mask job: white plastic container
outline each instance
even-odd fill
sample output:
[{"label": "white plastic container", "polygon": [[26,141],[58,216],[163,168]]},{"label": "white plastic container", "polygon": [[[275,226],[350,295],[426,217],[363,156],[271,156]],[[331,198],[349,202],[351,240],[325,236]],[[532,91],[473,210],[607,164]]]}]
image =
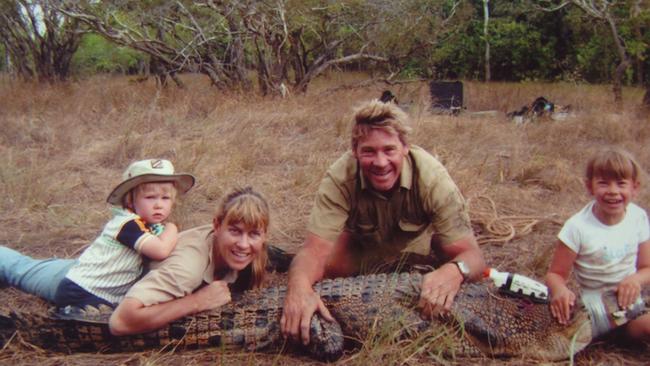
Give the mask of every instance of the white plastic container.
[{"label": "white plastic container", "polygon": [[524,297],[536,302],[545,303],[549,301],[548,296],[548,288],[542,283],[523,275],[506,272],[502,272],[498,271],[493,268],[487,268],[484,273],[484,277],[491,279],[495,285],[500,290],[515,296]]}]

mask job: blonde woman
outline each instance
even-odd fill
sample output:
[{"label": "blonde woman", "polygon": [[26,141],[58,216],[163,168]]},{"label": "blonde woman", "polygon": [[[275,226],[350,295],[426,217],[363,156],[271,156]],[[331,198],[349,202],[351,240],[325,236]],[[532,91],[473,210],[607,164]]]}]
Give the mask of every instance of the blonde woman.
[{"label": "blonde woman", "polygon": [[170,257],[154,266],[148,274],[131,288],[112,315],[110,321],[111,332],[115,335],[135,334],[157,329],[175,320],[188,315],[222,306],[232,300],[228,285],[236,289],[258,288],[263,282],[268,257],[266,241],[270,218],[268,204],[260,194],[248,187],[241,189],[235,189],[222,200],[212,224],[190,229],[179,234],[178,245]]}]

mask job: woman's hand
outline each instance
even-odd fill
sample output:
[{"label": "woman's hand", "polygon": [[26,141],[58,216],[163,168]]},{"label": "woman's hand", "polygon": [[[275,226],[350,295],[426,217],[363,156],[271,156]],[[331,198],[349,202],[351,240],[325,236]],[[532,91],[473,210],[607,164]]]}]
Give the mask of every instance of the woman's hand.
[{"label": "woman's hand", "polygon": [[576,297],[575,294],[564,285],[558,287],[556,290],[551,292],[551,298],[550,309],[553,317],[557,319],[559,323],[564,325],[568,324],[569,320],[571,316],[571,310],[575,304]]},{"label": "woman's hand", "polygon": [[231,293],[228,287],[228,283],[224,281],[213,281],[213,282],[203,287],[190,296],[194,297],[195,305],[195,313],[220,307],[230,302],[231,300]]}]

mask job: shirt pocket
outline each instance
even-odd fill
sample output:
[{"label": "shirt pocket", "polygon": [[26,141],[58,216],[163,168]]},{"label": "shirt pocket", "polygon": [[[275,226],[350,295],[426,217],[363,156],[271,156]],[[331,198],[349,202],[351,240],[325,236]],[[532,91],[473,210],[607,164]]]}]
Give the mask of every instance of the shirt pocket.
[{"label": "shirt pocket", "polygon": [[400,220],[398,224],[401,230],[408,233],[416,233],[424,231],[428,224],[429,223],[416,223],[408,221],[402,220]]}]

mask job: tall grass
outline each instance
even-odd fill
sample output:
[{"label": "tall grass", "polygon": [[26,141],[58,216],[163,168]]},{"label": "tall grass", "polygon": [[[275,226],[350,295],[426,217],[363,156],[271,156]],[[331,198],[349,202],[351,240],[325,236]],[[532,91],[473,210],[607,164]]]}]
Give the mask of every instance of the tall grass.
[{"label": "tall grass", "polygon": [[[178,170],[194,173],[199,184],[178,204],[173,216],[183,229],[210,222],[218,198],[234,185],[252,185],[267,197],[273,210],[270,242],[295,252],[304,238],[307,219],[317,187],[328,166],[349,147],[349,113],[356,104],[380,95],[385,86],[377,85],[361,88],[340,88],[344,84],[359,79],[359,75],[332,74],[316,81],[307,94],[283,99],[217,91],[203,78],[185,74],[186,89],[157,90],[153,82],[132,84],[122,77],[96,77],[85,81],[60,85],[25,84],[2,77],[0,84],[0,243],[36,256],[73,256],[96,236],[109,216],[106,196],[119,181],[124,168],[133,160],[151,157],[171,158]],[[648,117],[636,111],[643,91],[632,88],[624,90],[624,112],[614,113],[610,86],[536,83],[515,84],[466,82],[465,91],[467,111],[457,117],[433,115],[428,111],[428,89],[425,83],[401,84],[392,88],[401,104],[410,112],[415,132],[410,141],[439,156],[469,201],[478,236],[487,237],[489,219],[507,226],[509,217],[532,217],[538,219],[526,230],[516,229],[510,239],[490,242],[482,246],[490,266],[540,277],[545,273],[560,224],[589,200],[582,182],[585,160],[594,150],[607,145],[619,145],[631,151],[646,169],[650,166],[650,133]],[[541,95],[558,104],[571,104],[574,114],[565,121],[544,121],[518,126],[505,118],[505,112],[520,108]],[[427,363],[457,362],[425,353],[391,352],[402,345],[388,343],[368,343],[355,355],[340,362],[356,364],[383,361],[413,364],[423,353]],[[0,362],[87,364],[95,362],[95,355],[50,358],[36,354],[6,350],[0,352]],[[2,290],[0,298],[4,305],[43,309],[43,303],[12,290]],[[166,364],[166,355],[101,356],[108,362]],[[189,363],[216,362],[215,357],[199,352],[167,356],[175,362]],[[648,357],[615,349],[626,363],[645,363]],[[244,363],[278,363],[274,357],[246,356],[237,359]],[[587,364],[601,356],[598,346],[582,358],[577,356],[576,364]],[[636,203],[649,208],[649,191],[643,189]],[[489,110],[498,112],[475,117],[470,112]],[[494,203],[493,209],[481,210],[480,201]],[[415,342],[413,349],[432,349],[428,344]],[[281,360],[292,363],[290,356]]]}]

